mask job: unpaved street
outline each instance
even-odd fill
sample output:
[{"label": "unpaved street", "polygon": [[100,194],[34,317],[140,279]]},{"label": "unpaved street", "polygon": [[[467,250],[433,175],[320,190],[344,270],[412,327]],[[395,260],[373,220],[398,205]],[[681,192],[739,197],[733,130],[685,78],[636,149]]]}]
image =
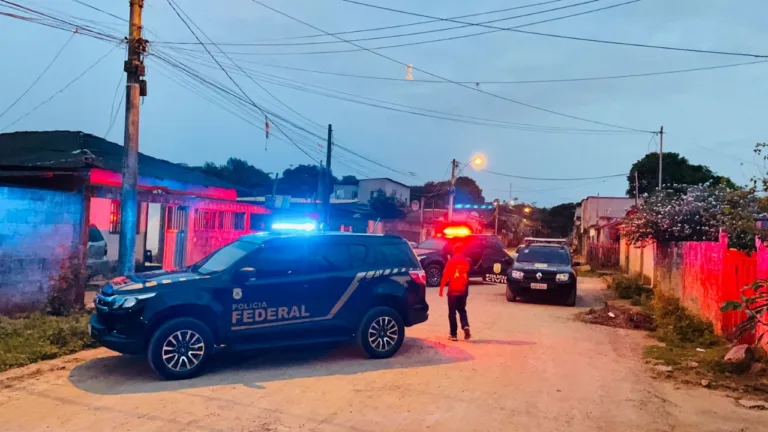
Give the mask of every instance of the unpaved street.
[{"label": "unpaved street", "polygon": [[397,357],[381,361],[362,360],[351,348],[307,349],[265,353],[246,359],[223,359],[215,369],[199,379],[181,382],[159,382],[143,358],[119,356],[102,349],[0,374],[0,430],[7,431],[318,431],[366,432],[371,431],[697,431],[761,431],[768,422],[768,413],[744,410],[725,396],[702,389],[675,389],[670,385],[653,380],[641,359],[644,334],[583,324],[572,319],[575,312],[600,301],[602,284],[596,279],[580,279],[579,309],[548,305],[506,303],[501,286],[481,285],[471,287],[468,308],[475,341],[447,342],[446,306],[433,289],[428,296],[432,309],[430,321],[409,330],[407,340]]}]

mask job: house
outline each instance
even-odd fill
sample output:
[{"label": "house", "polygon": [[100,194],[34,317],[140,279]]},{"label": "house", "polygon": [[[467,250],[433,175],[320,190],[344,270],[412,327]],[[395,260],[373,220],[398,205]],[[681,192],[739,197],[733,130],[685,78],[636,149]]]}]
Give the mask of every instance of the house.
[{"label": "house", "polygon": [[581,250],[586,252],[588,243],[614,243],[618,241],[617,224],[635,204],[635,198],[588,196],[577,207],[574,223],[576,236],[581,238]]},{"label": "house", "polygon": [[357,184],[340,184],[334,185],[334,191],[332,197],[336,199],[357,199],[365,203],[369,202],[375,195],[380,190],[389,196],[393,196],[397,199],[407,204],[410,202],[410,187],[402,183],[393,180],[389,178],[360,179]]},{"label": "house", "polygon": [[[86,262],[89,236],[106,240],[106,263],[117,259],[121,211],[121,174],[123,147],[90,134],[74,131],[51,131],[47,132],[19,132],[0,134],[0,265],[0,311],[33,307],[46,299],[49,279],[58,275],[63,264],[75,254],[82,262]],[[198,261],[220,247],[249,232],[263,230],[269,212],[264,206],[237,201],[237,191],[231,185],[192,169],[139,153],[138,212],[135,258],[140,265],[149,259],[167,269],[182,267]]]}]

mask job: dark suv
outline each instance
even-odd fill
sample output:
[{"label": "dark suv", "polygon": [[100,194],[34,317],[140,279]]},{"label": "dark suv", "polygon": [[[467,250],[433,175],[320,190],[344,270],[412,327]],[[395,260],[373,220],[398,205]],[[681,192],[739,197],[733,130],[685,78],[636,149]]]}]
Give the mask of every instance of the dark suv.
[{"label": "dark suv", "polygon": [[520,249],[514,263],[507,271],[507,281],[506,299],[511,302],[521,299],[537,296],[546,296],[559,298],[568,306],[575,306],[577,297],[577,277],[573,268],[580,264],[571,260],[571,256],[567,247],[562,245],[548,244],[531,244]]},{"label": "dark suv", "polygon": [[90,334],[106,347],[122,353],[139,354],[146,353],[151,366],[161,376],[170,379],[182,379],[200,375],[210,361],[215,348],[221,346],[236,350],[317,342],[328,342],[355,338],[362,351],[370,358],[386,358],[395,354],[403,342],[406,327],[426,321],[429,308],[425,298],[425,276],[410,246],[401,237],[335,233],[331,234],[249,234],[215,252],[195,265],[174,272],[160,271],[113,279],[95,298],[96,313],[90,321]]},{"label": "dark suv", "polygon": [[456,243],[461,243],[465,245],[465,254],[473,264],[470,273],[470,277],[482,277],[488,282],[506,283],[502,269],[512,264],[512,258],[506,251],[500,239],[496,235],[472,234],[466,236],[447,238],[443,237],[429,239],[420,244],[415,250],[418,255],[422,268],[425,269],[427,285],[431,287],[439,285],[445,265]]}]

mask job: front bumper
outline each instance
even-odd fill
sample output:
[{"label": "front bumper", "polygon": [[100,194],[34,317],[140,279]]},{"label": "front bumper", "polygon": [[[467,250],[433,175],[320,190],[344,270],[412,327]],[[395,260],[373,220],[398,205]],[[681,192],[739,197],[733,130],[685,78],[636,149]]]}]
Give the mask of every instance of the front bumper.
[{"label": "front bumper", "polygon": [[108,349],[125,354],[141,354],[144,352],[145,342],[143,337],[129,337],[111,329],[101,322],[98,314],[94,314],[90,319],[89,324],[89,331],[92,338]]},{"label": "front bumper", "polygon": [[522,297],[539,295],[544,296],[566,296],[576,289],[576,281],[572,280],[567,282],[560,283],[552,281],[547,282],[547,289],[531,289],[531,281],[521,281],[516,279],[508,278],[507,288],[513,295]]},{"label": "front bumper", "polygon": [[427,304],[414,306],[410,308],[409,313],[407,319],[406,325],[410,327],[411,326],[422,323],[427,321],[429,316],[429,306]]}]

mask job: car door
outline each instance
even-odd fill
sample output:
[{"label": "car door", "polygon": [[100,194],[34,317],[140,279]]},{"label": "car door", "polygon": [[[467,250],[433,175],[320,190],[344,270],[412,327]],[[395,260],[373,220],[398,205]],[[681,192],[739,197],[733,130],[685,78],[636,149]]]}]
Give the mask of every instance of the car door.
[{"label": "car door", "polygon": [[506,283],[506,271],[513,260],[503,247],[500,242],[491,241],[486,244],[483,251],[481,270],[485,281],[499,283]]},{"label": "car door", "polygon": [[472,266],[470,270],[470,276],[477,276],[482,274],[481,268],[483,252],[485,246],[483,237],[479,236],[475,237],[471,237],[470,236],[465,248],[465,254],[470,261]]},{"label": "car door", "polygon": [[235,283],[232,296],[231,334],[239,342],[266,344],[277,339],[284,341],[302,336],[300,332],[296,332],[297,327],[322,318],[321,312],[309,300],[307,294],[312,283],[312,275],[307,272],[307,262],[308,258],[306,242],[299,238],[279,238],[264,242],[263,247],[246,257],[239,267],[252,269],[252,277]]}]

